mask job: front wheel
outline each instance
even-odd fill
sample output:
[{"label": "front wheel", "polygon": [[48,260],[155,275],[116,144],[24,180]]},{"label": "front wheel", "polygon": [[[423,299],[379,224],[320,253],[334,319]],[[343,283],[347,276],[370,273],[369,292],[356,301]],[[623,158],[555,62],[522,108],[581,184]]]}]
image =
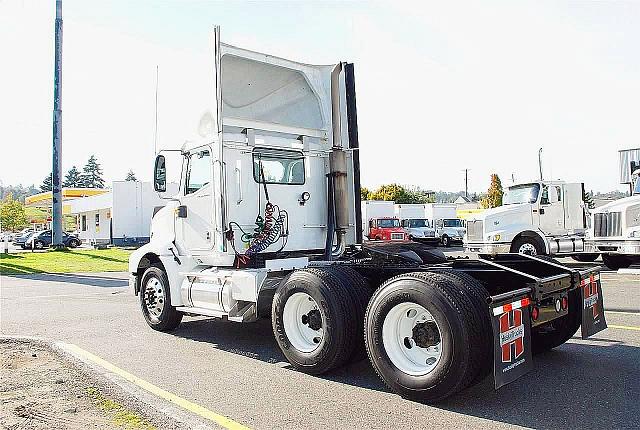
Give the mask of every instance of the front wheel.
[{"label": "front wheel", "polygon": [[165,332],[175,329],[181,322],[183,314],[175,309],[171,304],[169,281],[163,267],[159,265],[153,265],[144,272],[140,285],[141,285],[139,294],[141,309],[146,322],[149,326],[155,330]]},{"label": "front wheel", "polygon": [[78,240],[74,239],[72,239],[69,243],[69,247],[72,248],[78,248],[76,247],[80,246],[80,242]]},{"label": "front wheel", "polygon": [[443,245],[443,246],[448,247],[451,245],[451,240],[447,235],[443,235],[441,241]]},{"label": "front wheel", "polygon": [[521,237],[513,241],[511,248],[511,253],[516,253],[530,255],[534,256],[539,255],[545,255],[545,250],[544,248],[538,239],[530,237]]},{"label": "front wheel", "polygon": [[44,242],[40,241],[35,241],[34,244],[34,248],[40,250],[44,248]]},{"label": "front wheel", "polygon": [[365,336],[368,355],[376,372],[389,387],[404,397],[425,402],[437,402],[474,383],[480,374],[486,374],[491,365],[489,360],[491,344],[486,341],[487,333],[483,333],[487,326],[474,309],[474,303],[466,290],[460,288],[446,276],[434,273],[415,272],[398,276],[387,281],[375,292],[368,306],[365,321]]}]

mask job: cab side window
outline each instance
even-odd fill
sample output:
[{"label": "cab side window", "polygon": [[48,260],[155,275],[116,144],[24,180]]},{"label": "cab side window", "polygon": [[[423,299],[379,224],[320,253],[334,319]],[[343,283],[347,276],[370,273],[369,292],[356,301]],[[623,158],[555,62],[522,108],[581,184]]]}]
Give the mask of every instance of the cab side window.
[{"label": "cab side window", "polygon": [[548,204],[549,204],[549,195],[548,186],[544,185],[542,191],[542,193],[540,203],[545,205]]},{"label": "cab side window", "polygon": [[554,187],[556,188],[558,202],[562,202],[562,188],[559,186]]},{"label": "cab side window", "polygon": [[211,168],[211,158],[209,150],[206,150],[194,153],[189,156],[186,178],[185,194],[189,194],[194,193],[211,182],[211,177],[212,173]]}]

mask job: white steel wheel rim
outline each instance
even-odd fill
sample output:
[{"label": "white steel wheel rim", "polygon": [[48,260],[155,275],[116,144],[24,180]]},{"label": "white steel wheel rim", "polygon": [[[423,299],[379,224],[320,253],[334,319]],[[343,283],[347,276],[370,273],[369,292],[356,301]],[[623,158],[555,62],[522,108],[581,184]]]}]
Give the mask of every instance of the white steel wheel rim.
[{"label": "white steel wheel rim", "polygon": [[[423,376],[434,370],[440,361],[442,354],[442,340],[441,331],[431,313],[421,305],[411,302],[406,302],[394,306],[388,313],[383,321],[382,334],[383,345],[388,356],[393,365],[404,373],[414,376]],[[418,324],[422,324],[428,322],[434,323],[438,333],[439,343],[426,348],[418,346],[413,338],[413,328]]]},{"label": "white steel wheel rim", "polygon": [[144,296],[145,306],[148,312],[150,319],[155,322],[159,322],[165,305],[164,288],[159,279],[155,277],[152,277],[147,280],[145,287]]},{"label": "white steel wheel rim", "polygon": [[[319,322],[321,326],[323,321],[317,322],[320,314],[318,303],[308,294],[303,292],[296,292],[289,297],[286,302],[283,311],[283,323],[286,336],[293,347],[298,350],[305,353],[309,353],[317,349],[321,343],[324,336],[324,330],[323,326],[317,327]],[[311,316],[314,321],[309,321]]]},{"label": "white steel wheel rim", "polygon": [[534,245],[530,243],[525,243],[520,246],[518,252],[521,254],[533,255],[534,256],[538,254]]}]

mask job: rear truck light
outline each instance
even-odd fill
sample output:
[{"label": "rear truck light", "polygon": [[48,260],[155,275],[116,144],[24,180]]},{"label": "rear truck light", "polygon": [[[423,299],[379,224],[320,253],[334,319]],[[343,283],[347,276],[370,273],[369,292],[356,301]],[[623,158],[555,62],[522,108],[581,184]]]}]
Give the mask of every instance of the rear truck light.
[{"label": "rear truck light", "polygon": [[567,296],[563,296],[561,300],[561,306],[563,310],[567,310],[568,308],[568,300]]}]

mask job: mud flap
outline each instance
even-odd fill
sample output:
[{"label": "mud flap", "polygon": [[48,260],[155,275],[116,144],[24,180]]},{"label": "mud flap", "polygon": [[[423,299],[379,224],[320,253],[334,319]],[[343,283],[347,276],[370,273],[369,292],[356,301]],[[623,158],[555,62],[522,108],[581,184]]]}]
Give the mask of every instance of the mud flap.
[{"label": "mud flap", "polygon": [[519,378],[529,372],[533,367],[531,345],[531,323],[529,309],[530,298],[526,297],[518,300],[500,305],[492,304],[491,308],[494,345],[494,376],[495,388],[497,389]]},{"label": "mud flap", "polygon": [[582,339],[586,339],[590,336],[607,328],[604,312],[602,291],[599,273],[592,273],[582,277],[580,282],[582,310],[582,323],[581,327]]}]

